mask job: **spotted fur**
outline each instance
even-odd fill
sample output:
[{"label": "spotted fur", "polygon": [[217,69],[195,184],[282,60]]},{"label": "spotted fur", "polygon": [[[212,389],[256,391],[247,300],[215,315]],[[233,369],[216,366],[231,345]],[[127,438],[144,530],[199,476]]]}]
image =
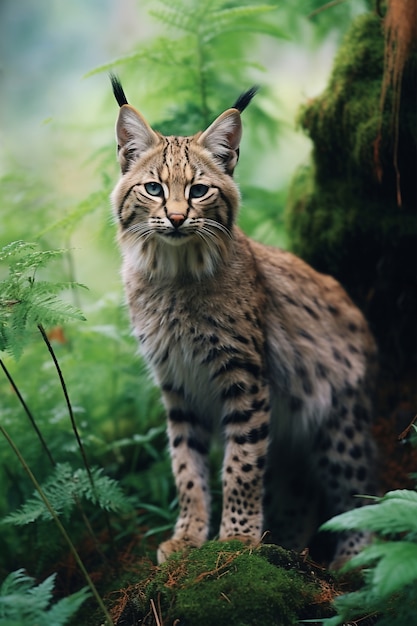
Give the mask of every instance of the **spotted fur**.
[{"label": "spotted fur", "polygon": [[[233,178],[241,135],[241,112],[254,94],[246,94],[202,132],[190,137],[164,136],[154,130],[127,101],[119,82],[112,80],[121,107],[116,131],[122,175],[111,197],[118,224],[118,239],[123,257],[122,273],[134,332],[161,391],[168,418],[169,445],[179,500],[179,515],[173,537],[159,546],[159,561],[185,546],[200,546],[209,536],[210,506],[208,457],[211,434],[219,424],[224,435],[223,488],[223,510],[219,533],[220,539],[239,537],[250,543],[259,542],[265,529],[282,545],[299,549],[306,546],[318,524],[326,518],[359,505],[362,501],[353,496],[374,491],[374,448],[369,432],[373,379],[376,354],[375,345],[364,318],[335,279],[318,273],[293,254],[252,241],[236,225],[240,194]],[[358,551],[364,537],[341,536],[334,556],[336,565]]]}]

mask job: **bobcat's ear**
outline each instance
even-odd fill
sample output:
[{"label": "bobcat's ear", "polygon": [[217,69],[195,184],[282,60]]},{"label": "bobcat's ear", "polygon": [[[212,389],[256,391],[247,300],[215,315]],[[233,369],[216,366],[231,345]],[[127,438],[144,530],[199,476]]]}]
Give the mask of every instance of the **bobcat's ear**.
[{"label": "bobcat's ear", "polygon": [[239,154],[239,148],[242,132],[242,127],[240,113],[237,109],[232,108],[221,114],[202,134],[196,142],[208,149],[217,159],[228,174],[232,175],[238,160]]},{"label": "bobcat's ear", "polygon": [[154,132],[140,113],[129,104],[124,104],[120,109],[120,111],[116,126],[116,135],[118,147],[118,157],[122,172],[123,174],[129,169],[133,162],[137,160],[141,154],[150,148],[157,145],[159,141],[158,135]]}]

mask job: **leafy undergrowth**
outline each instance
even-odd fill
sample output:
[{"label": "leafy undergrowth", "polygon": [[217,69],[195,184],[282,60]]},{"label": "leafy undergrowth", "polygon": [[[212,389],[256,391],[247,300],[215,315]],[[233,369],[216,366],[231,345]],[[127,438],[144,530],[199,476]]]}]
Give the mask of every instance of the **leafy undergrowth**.
[{"label": "leafy undergrowth", "polygon": [[0,588],[0,623],[5,626],[23,626],[27,624],[36,624],[36,626],[63,626],[76,612],[88,595],[88,590],[84,587],[77,592],[52,604],[55,575],[52,575],[36,587],[34,579],[26,575],[23,570],[17,570],[9,575],[2,584]]},{"label": "leafy undergrowth", "polygon": [[[332,615],[331,602],[340,592],[333,577],[323,569],[298,555],[272,545],[261,545],[256,548],[245,547],[240,541],[233,540],[228,542],[210,541],[200,548],[172,555],[168,561],[160,566],[153,566],[147,559],[141,562],[143,567],[140,579],[117,592],[117,598],[112,594],[112,607],[110,612],[116,626],[132,626],[139,624],[146,626],[158,626],[176,624],[183,626],[201,626],[238,624],[242,626],[271,625],[289,626],[307,618],[318,624],[321,619]],[[99,615],[88,623],[101,624]]]}]

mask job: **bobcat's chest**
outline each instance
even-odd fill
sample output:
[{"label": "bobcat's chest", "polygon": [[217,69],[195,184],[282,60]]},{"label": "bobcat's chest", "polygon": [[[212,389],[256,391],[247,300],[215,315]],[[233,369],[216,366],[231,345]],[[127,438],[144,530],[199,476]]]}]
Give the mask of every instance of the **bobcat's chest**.
[{"label": "bobcat's chest", "polygon": [[141,351],[145,359],[150,366],[159,386],[166,386],[181,389],[189,402],[207,415],[216,413],[218,409],[218,397],[217,386],[212,376],[211,359],[214,352],[221,352],[225,339],[224,319],[214,312],[215,306],[212,298],[198,296],[185,290],[181,293],[164,293],[158,290],[152,292],[148,291],[136,295],[135,302],[131,308],[135,332],[139,340]]}]

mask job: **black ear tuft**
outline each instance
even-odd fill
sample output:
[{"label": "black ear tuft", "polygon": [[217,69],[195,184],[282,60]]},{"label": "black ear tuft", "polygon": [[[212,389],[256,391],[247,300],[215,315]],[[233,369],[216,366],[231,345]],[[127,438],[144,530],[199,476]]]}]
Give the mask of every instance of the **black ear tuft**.
[{"label": "black ear tuft", "polygon": [[128,104],[128,102],[120,81],[117,75],[110,73],[109,75],[111,82],[113,90],[114,95],[120,107]]},{"label": "black ear tuft", "polygon": [[249,104],[257,92],[259,88],[258,86],[254,86],[248,90],[240,95],[234,104],[232,108],[237,109],[241,114]]}]

